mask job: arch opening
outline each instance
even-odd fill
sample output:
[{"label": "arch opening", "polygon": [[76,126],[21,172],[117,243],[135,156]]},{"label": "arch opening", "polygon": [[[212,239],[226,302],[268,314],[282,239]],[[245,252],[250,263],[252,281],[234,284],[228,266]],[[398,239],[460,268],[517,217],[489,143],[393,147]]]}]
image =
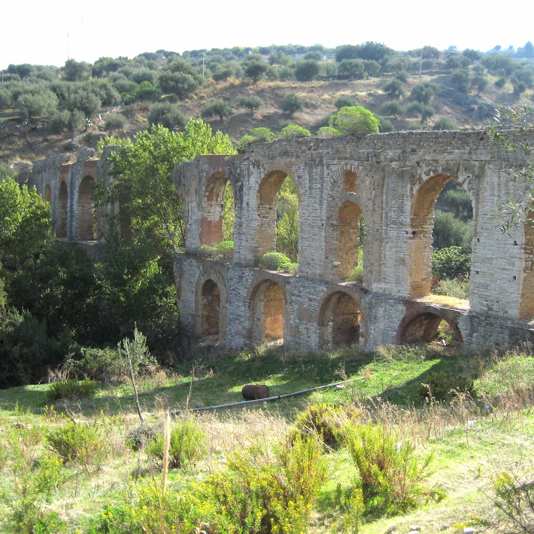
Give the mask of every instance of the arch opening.
[{"label": "arch opening", "polygon": [[363,241],[364,243],[364,222],[362,212],[359,206],[353,202],[347,201],[339,209],[337,218],[338,226],[336,263],[337,275],[341,280],[362,282],[363,278],[364,258]]},{"label": "arch opening", "polygon": [[298,262],[299,246],[299,198],[296,183],[292,177],[282,171],[275,171],[264,177],[260,185],[258,193],[258,227],[256,235],[257,257],[260,261],[266,253],[275,252],[285,255],[289,261],[283,261],[284,265],[279,268],[275,265],[268,267],[277,270],[293,270]]},{"label": "arch opening", "polygon": [[52,195],[51,188],[49,184],[47,184],[45,188],[45,199],[50,205],[52,201]]},{"label": "arch opening", "polygon": [[82,181],[79,188],[78,199],[78,239],[84,241],[89,241],[96,240],[97,236],[97,230],[96,211],[94,199],[95,187],[95,179],[89,176],[85,176]]},{"label": "arch opening", "polygon": [[284,288],[276,282],[267,280],[260,283],[254,291],[251,298],[252,338],[254,344],[263,344],[282,345],[284,342],[285,334],[286,312],[286,300]]},{"label": "arch opening", "polygon": [[361,333],[361,324],[363,317],[357,300],[352,296],[344,292],[339,291],[329,295],[322,305],[319,318],[320,336],[321,349],[329,349],[360,344],[362,336]]},{"label": "arch opening", "polygon": [[449,300],[457,306],[469,307],[469,282],[471,262],[472,242],[474,234],[473,205],[470,195],[453,177],[446,175],[437,175],[427,180],[418,190],[413,200],[411,222],[410,249],[410,295],[414,298],[418,298],[437,295],[440,302],[446,304]]},{"label": "arch opening", "polygon": [[534,209],[531,209],[524,224],[524,240],[523,251],[524,257],[520,305],[519,318],[525,320],[530,321],[534,319]]},{"label": "arch opening", "polygon": [[61,181],[59,189],[58,202],[57,214],[56,231],[56,236],[59,238],[67,238],[67,227],[68,205],[68,192],[66,183],[63,181]]},{"label": "arch opening", "polygon": [[221,330],[221,295],[219,287],[215,281],[208,279],[203,283],[200,296],[201,298],[200,334],[204,341],[215,343],[219,341]]},{"label": "arch opening", "polygon": [[456,322],[452,320],[448,320],[436,314],[429,312],[424,312],[411,319],[402,329],[400,335],[400,343],[405,345],[429,344],[438,347],[458,347],[464,342],[459,328]]},{"label": "arch opening", "polygon": [[204,193],[203,202],[203,209],[200,230],[200,245],[206,247],[216,247],[224,242],[224,248],[229,249],[234,249],[235,202],[234,191],[231,181],[222,173],[216,173],[210,179]]}]

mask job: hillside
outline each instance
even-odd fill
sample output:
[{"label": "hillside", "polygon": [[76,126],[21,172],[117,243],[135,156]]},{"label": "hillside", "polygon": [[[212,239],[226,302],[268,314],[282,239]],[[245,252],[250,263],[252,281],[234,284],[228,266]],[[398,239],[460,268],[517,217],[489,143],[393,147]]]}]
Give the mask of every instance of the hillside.
[{"label": "hillside", "polygon": [[[266,127],[278,133],[286,124],[296,123],[315,133],[340,106],[355,104],[366,106],[381,118],[380,131],[438,128],[442,129],[483,127],[492,121],[499,106],[531,106],[534,95],[534,63],[531,58],[501,53],[481,53],[474,51],[440,51],[427,47],[411,52],[396,52],[373,42],[331,50],[320,47],[273,47],[258,50],[238,49],[189,52],[182,55],[161,51],[132,58],[102,58],[92,65],[70,60],[61,68],[13,64],[0,75],[0,162],[13,164],[19,160],[33,161],[55,151],[72,152],[81,146],[94,146],[105,134],[130,135],[156,121],[179,129],[186,118],[203,115],[216,128],[228,133],[236,142],[254,127]],[[299,110],[284,112],[284,98],[297,96]],[[242,101],[251,97],[258,99],[248,111]]]}]

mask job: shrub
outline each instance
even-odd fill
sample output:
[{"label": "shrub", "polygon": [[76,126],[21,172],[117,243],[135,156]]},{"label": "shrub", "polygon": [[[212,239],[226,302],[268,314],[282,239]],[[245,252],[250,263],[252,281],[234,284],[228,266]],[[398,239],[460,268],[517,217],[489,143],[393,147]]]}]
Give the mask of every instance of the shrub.
[{"label": "shrub", "polygon": [[186,120],[178,105],[167,103],[159,103],[151,106],[148,117],[149,124],[151,125],[160,124],[172,130],[181,129],[185,126]]},{"label": "shrub", "polygon": [[395,128],[392,122],[388,118],[380,117],[380,132],[391,132],[395,130]]},{"label": "shrub", "polygon": [[291,261],[285,254],[278,252],[268,252],[261,257],[259,262],[261,267],[267,270],[270,270],[284,272],[290,272],[294,269],[294,265]]},{"label": "shrub", "polygon": [[63,426],[50,431],[47,436],[47,440],[50,446],[62,459],[64,463],[78,464],[84,467],[94,466],[99,467],[108,454],[108,448],[100,428],[94,425],[82,423],[69,422]]},{"label": "shrub", "polygon": [[122,114],[118,113],[111,113],[106,116],[105,125],[105,129],[109,131],[118,130],[124,130],[127,124],[127,119]]},{"label": "shrub", "polygon": [[[169,454],[169,468],[181,468],[193,465],[205,456],[206,452],[206,437],[203,431],[195,420],[191,419],[186,419],[176,422],[171,431],[170,447]],[[148,444],[147,449],[148,454],[162,461],[164,450],[163,435],[159,434]]]},{"label": "shrub", "polygon": [[227,469],[210,477],[207,482],[211,496],[211,500],[216,503],[215,523],[217,532],[259,532],[267,534],[291,534],[307,531],[313,504],[319,488],[325,477],[325,466],[321,454],[321,446],[316,439],[306,439],[296,438],[291,446],[277,451],[275,458],[271,458],[259,448],[234,453],[229,459]]},{"label": "shrub", "polygon": [[398,435],[382,426],[370,424],[346,425],[344,432],[344,438],[352,459],[358,470],[361,481],[361,488],[366,511],[370,514],[378,514],[395,515],[406,512],[414,508],[423,494],[422,481],[431,458],[429,455],[422,463],[417,458],[413,444],[406,441],[402,441]]},{"label": "shrub", "polygon": [[440,117],[434,124],[432,128],[434,130],[456,130],[458,127],[456,123],[453,120],[446,117]]},{"label": "shrub", "polygon": [[339,137],[341,134],[337,129],[329,126],[326,126],[319,128],[316,134],[318,137],[323,138],[330,138]]},{"label": "shrub", "polygon": [[281,109],[290,116],[297,112],[303,110],[303,105],[302,100],[295,94],[289,94],[281,101]]},{"label": "shrub", "polygon": [[142,449],[156,437],[156,433],[153,427],[142,424],[134,428],[128,432],[126,439],[126,443],[127,447],[134,451]]},{"label": "shrub", "polygon": [[403,114],[404,110],[402,106],[397,102],[393,101],[389,101],[384,103],[381,108],[381,113],[385,115],[399,116],[399,115]]},{"label": "shrub", "polygon": [[351,107],[344,107],[334,113],[330,119],[330,126],[335,128],[340,131],[342,135],[359,135],[373,133],[378,133],[379,129],[380,121],[376,115],[366,108],[361,106],[355,106]]},{"label": "shrub", "polygon": [[297,124],[289,124],[283,128],[280,132],[280,137],[284,139],[294,139],[300,137],[307,137],[311,136],[311,132],[307,129]]},{"label": "shrub", "polygon": [[256,142],[271,142],[275,140],[276,136],[274,132],[270,129],[265,127],[258,127],[250,130],[250,132],[242,137],[239,142],[239,148],[242,149],[249,144]]},{"label": "shrub", "polygon": [[224,119],[232,114],[232,109],[230,105],[221,99],[217,99],[210,102],[203,108],[202,112],[202,116],[207,118],[212,117],[218,117],[220,121],[223,121]]},{"label": "shrub", "polygon": [[338,78],[342,79],[351,80],[357,80],[365,78],[366,74],[365,64],[362,60],[356,59],[347,59],[340,62],[338,66],[337,74]]},{"label": "shrub", "polygon": [[393,79],[384,86],[384,91],[390,98],[394,98],[398,99],[402,97],[404,93],[403,84],[399,79]]},{"label": "shrub", "polygon": [[263,102],[259,97],[253,95],[249,96],[245,96],[239,99],[238,103],[240,107],[247,109],[252,114],[260,108]]},{"label": "shrub", "polygon": [[444,279],[440,280],[437,286],[433,288],[432,292],[437,295],[444,295],[460,299],[469,299],[469,279],[456,278],[458,279]]},{"label": "shrub", "polygon": [[319,62],[312,60],[304,60],[297,63],[295,69],[295,78],[299,81],[309,81],[314,79],[319,73]]},{"label": "shrub", "polygon": [[335,106],[338,110],[344,107],[349,107],[356,106],[357,104],[356,100],[354,98],[347,96],[341,96],[336,100],[335,105]]},{"label": "shrub", "polygon": [[76,377],[94,380],[104,383],[109,383],[118,382],[127,379],[128,371],[126,363],[121,357],[118,351],[112,348],[105,348],[81,347],[80,354],[77,358],[71,358],[65,362],[65,369]]},{"label": "shrub", "polygon": [[440,401],[449,401],[454,397],[456,393],[468,393],[474,397],[474,377],[470,371],[467,369],[462,372],[454,371],[455,372],[441,370],[431,371],[427,378],[425,378],[425,382],[420,384],[419,393],[422,398],[427,399],[434,399]]},{"label": "shrub", "polygon": [[446,279],[452,279],[461,276],[469,276],[471,260],[471,256],[462,247],[453,246],[433,251],[432,258],[432,269],[434,276]]},{"label": "shrub", "polygon": [[[438,249],[454,246],[458,247],[463,246],[470,249],[470,241],[472,237],[472,222],[468,221],[464,221],[457,217],[451,212],[454,210],[459,214],[459,209],[464,208],[458,204],[454,204],[456,200],[461,201],[461,198],[455,199],[447,192],[447,212],[439,210],[436,211],[433,233],[433,246]],[[471,206],[469,197],[467,197],[465,213],[465,218],[468,219],[471,212]]]},{"label": "shrub", "polygon": [[495,495],[494,500],[494,505],[505,517],[508,524],[514,529],[513,532],[523,533],[527,534],[531,532],[534,525],[534,481],[530,480],[523,482],[513,475],[508,472],[501,472],[495,479],[493,487]]},{"label": "shrub", "polygon": [[340,406],[335,406],[322,403],[309,405],[304,411],[299,413],[295,420],[293,431],[290,435],[291,440],[298,434],[303,438],[311,436],[317,436],[324,445],[329,448],[337,448],[340,444],[340,433],[343,423],[346,423],[347,417],[352,421],[358,418],[360,414],[359,410]]},{"label": "shrub", "polygon": [[97,389],[97,384],[91,380],[84,380],[80,381],[74,380],[64,380],[62,381],[54,382],[47,392],[47,399],[50,401],[55,401],[64,399],[71,400],[78,400],[84,398],[95,396]]}]

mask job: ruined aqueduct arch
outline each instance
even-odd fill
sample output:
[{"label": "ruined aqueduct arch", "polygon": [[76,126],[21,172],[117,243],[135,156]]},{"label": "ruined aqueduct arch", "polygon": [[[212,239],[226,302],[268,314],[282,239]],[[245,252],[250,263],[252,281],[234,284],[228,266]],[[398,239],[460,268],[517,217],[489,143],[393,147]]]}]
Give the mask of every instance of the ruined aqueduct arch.
[{"label": "ruined aqueduct arch", "polygon": [[[186,210],[186,249],[175,257],[175,268],[182,322],[195,335],[232,348],[273,341],[293,348],[310,350],[356,343],[365,351],[383,345],[433,337],[436,323],[445,320],[468,347],[505,346],[534,339],[534,227],[528,223],[508,234],[501,232],[495,219],[499,206],[510,199],[523,200],[526,188],[511,176],[527,162],[523,156],[500,149],[484,132],[401,132],[355,138],[319,139],[312,138],[253,145],[237,156],[203,156],[177,167],[173,176]],[[431,287],[431,241],[433,205],[442,189],[452,179],[469,192],[473,204],[475,236],[473,243],[469,301],[453,306],[434,301],[429,295]],[[71,240],[102,235],[90,221],[90,191],[99,180],[108,180],[106,161],[93,160],[93,153],[83,152],[77,162],[67,163],[57,157],[35,164],[32,179],[45,197],[50,189],[57,234]],[[277,194],[286,176],[294,178],[299,198],[299,270],[294,276],[258,269],[257,257],[274,248]],[[235,212],[234,247],[232,258],[209,257],[201,247],[221,242],[224,189],[228,182],[233,188]],[[346,280],[355,262],[354,249],[365,246],[363,280]],[[534,146],[534,131],[510,133],[516,141]],[[364,243],[360,243],[359,225],[365,221]],[[95,183],[82,183],[90,175]]]}]

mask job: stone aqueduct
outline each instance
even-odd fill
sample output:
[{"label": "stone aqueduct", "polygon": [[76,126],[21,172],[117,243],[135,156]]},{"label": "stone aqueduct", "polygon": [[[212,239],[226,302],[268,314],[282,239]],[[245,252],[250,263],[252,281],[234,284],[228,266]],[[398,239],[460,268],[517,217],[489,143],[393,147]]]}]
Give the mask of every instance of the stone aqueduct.
[{"label": "stone aqueduct", "polygon": [[[534,340],[534,224],[524,223],[503,234],[499,227],[499,209],[507,200],[524,198],[526,187],[515,172],[528,162],[525,156],[497,145],[485,132],[403,132],[354,138],[320,139],[313,138],[256,145],[237,156],[204,156],[175,168],[174,181],[185,202],[187,227],[185,250],[176,256],[175,271],[182,323],[195,337],[236,348],[277,340],[293,350],[319,350],[346,344],[358,344],[366,351],[381,345],[431,339],[442,319],[450,323],[467,348],[502,347]],[[95,242],[101,238],[105,218],[94,211],[94,185],[100,180],[110,180],[106,159],[96,160],[92,152],[84,149],[73,164],[58,155],[34,164],[32,183],[51,201],[57,237],[80,242]],[[430,296],[433,211],[434,202],[447,182],[454,180],[471,196],[474,212],[474,232],[469,301],[446,305]],[[298,189],[300,225],[298,271],[293,275],[262,270],[257,260],[274,246],[276,217],[276,195],[286,175],[292,176]],[[224,186],[230,181],[235,198],[234,251],[230,260],[213,259],[204,250],[222,239],[222,207]],[[344,282],[348,258],[356,252],[359,215],[365,219],[364,270],[362,283]],[[534,131],[510,133],[516,141],[534,145]]]}]

